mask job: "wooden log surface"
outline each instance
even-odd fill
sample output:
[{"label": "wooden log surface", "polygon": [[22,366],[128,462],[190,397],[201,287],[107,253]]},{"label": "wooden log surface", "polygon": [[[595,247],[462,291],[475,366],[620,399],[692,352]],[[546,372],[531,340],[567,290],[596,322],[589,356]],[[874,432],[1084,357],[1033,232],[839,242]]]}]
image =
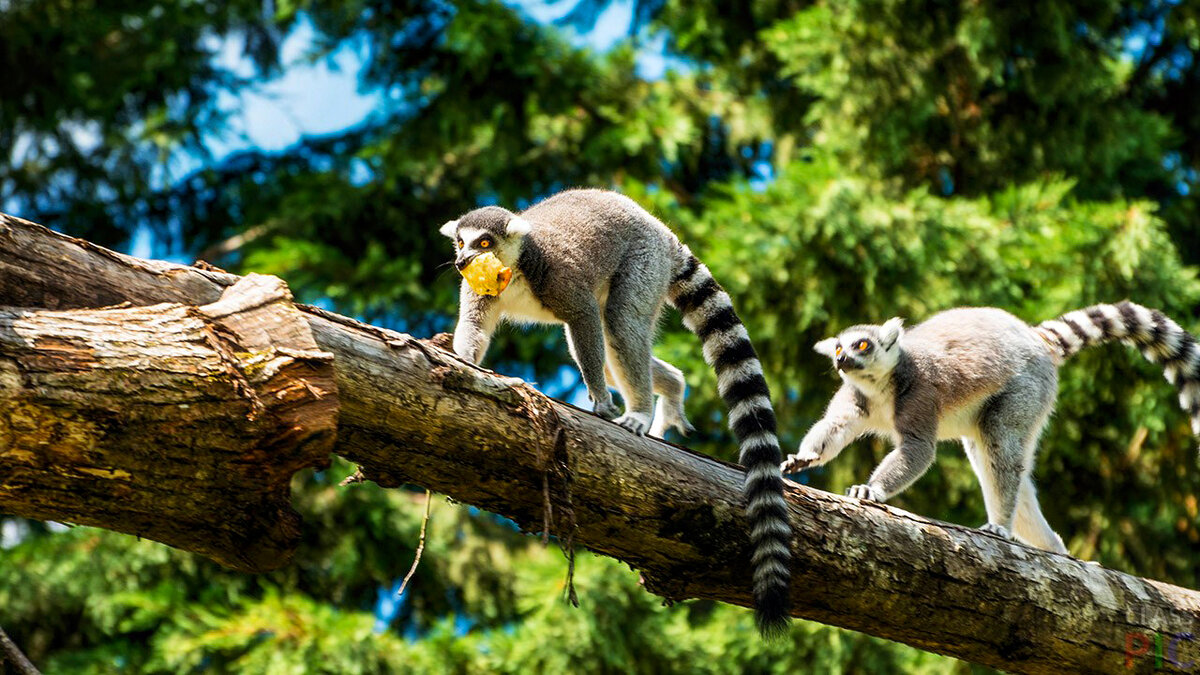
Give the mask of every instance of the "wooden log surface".
[{"label": "wooden log surface", "polygon": [[[427,342],[301,306],[318,347],[333,354],[339,406],[336,452],[358,463],[366,476],[386,486],[412,482],[514,519],[527,531],[548,530],[592,550],[624,560],[641,572],[647,589],[670,599],[709,598],[745,606],[750,602],[745,526],[740,505],[741,468],[652,439],[636,437],[595,416],[547,398],[527,386],[463,362]],[[792,615],[861,631],[1013,672],[1186,672],[1188,659],[1200,663],[1200,648],[1183,636],[1200,634],[1200,593],[1040,551],[969,528],[931,521],[885,505],[860,502],[789,483],[787,493],[795,532]],[[16,219],[0,216],[0,304],[87,308],[118,301],[211,303],[238,278],[221,272],[128,258]],[[1126,670],[1125,648],[1130,635],[1162,636],[1176,647],[1176,660],[1133,659]]]},{"label": "wooden log surface", "polygon": [[0,509],[26,517],[89,524],[150,538],[204,554],[237,570],[262,571],[286,564],[299,541],[301,520],[290,504],[289,481],[296,470],[327,465],[336,432],[338,404],[331,354],[319,350],[283,283],[271,277],[251,276],[228,288],[217,302],[201,306],[167,303],[145,306],[64,311],[0,307]]}]

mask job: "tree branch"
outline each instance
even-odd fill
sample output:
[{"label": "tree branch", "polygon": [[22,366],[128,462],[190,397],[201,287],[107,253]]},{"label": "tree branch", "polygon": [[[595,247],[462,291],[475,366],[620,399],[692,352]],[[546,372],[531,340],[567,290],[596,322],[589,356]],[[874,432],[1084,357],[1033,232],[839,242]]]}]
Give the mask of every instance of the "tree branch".
[{"label": "tree branch", "polygon": [[19,648],[9,637],[2,627],[0,630],[0,666],[7,662],[12,663],[17,673],[21,675],[41,675],[38,670]]},{"label": "tree branch", "polygon": [[226,290],[218,302],[201,306],[173,304],[72,311],[0,309],[0,509],[26,517],[88,524],[146,537],[207,555],[227,566],[253,573],[286,565],[300,538],[300,518],[290,506],[289,482],[301,468],[327,465],[335,436],[338,406],[331,355],[317,349],[306,321],[292,304],[286,288],[277,279],[252,274]]},{"label": "tree branch", "polygon": [[[673,600],[700,597],[749,606],[748,545],[740,501],[741,468],[660,441],[633,436],[615,425],[460,360],[426,342],[310,308],[302,308],[318,347],[333,354],[339,403],[336,452],[358,463],[364,475],[384,486],[415,483],[512,518],[530,533],[545,529],[640,569],[648,590]],[[787,493],[795,532],[792,604],[793,615],[874,634],[925,649],[1016,672],[1039,673],[1124,671],[1127,636],[1200,634],[1200,593],[1132,576],[1027,547],[968,528],[930,521],[881,504],[863,503],[789,483]],[[121,256],[21,221],[0,216],[0,303],[83,308],[126,300],[135,303],[182,302],[199,305],[213,302],[237,277]],[[1154,659],[1133,660],[1131,672],[1151,672]],[[0,436],[1,459],[11,441]],[[1186,662],[1188,642],[1176,653]],[[0,471],[0,492],[8,480]]]}]

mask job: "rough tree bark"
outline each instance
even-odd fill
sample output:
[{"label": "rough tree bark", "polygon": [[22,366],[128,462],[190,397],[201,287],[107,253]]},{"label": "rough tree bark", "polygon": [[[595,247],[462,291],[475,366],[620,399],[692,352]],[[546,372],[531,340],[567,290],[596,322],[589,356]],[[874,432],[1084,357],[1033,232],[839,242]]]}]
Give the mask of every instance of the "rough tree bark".
[{"label": "rough tree bark", "polygon": [[40,673],[28,658],[10,638],[4,630],[0,627],[0,667],[8,663],[12,663],[15,671],[21,675],[40,675]]},{"label": "rough tree bark", "polygon": [[[426,342],[302,307],[318,347],[333,354],[339,404],[336,452],[358,463],[367,477],[385,486],[413,482],[512,518],[529,531],[548,530],[598,552],[627,561],[642,573],[647,589],[671,599],[702,597],[743,605],[750,603],[744,522],[740,514],[740,468],[657,441],[634,437],[616,426],[455,358]],[[964,527],[930,521],[884,505],[862,503],[792,484],[787,489],[796,533],[792,614],[893,639],[921,648],[1016,672],[1150,672],[1156,661],[1142,658],[1124,669],[1126,637],[1130,632],[1171,636],[1200,633],[1200,593],[1136,577],[1016,544]],[[238,278],[224,273],[129,258],[15,219],[0,217],[0,304],[86,308],[123,301],[141,304],[164,302],[211,303]],[[1175,652],[1181,662],[1200,654],[1182,641]],[[0,458],[9,447],[0,437]]]},{"label": "rough tree bark", "polygon": [[331,354],[318,350],[304,317],[292,306],[287,289],[274,277],[250,276],[228,289],[218,302],[202,306],[171,304],[92,310],[59,311],[0,308],[0,510],[27,517],[102,526],[199,552],[237,570],[260,571],[286,565],[300,538],[300,519],[289,504],[290,477],[303,467],[327,465],[335,436],[338,409]]}]

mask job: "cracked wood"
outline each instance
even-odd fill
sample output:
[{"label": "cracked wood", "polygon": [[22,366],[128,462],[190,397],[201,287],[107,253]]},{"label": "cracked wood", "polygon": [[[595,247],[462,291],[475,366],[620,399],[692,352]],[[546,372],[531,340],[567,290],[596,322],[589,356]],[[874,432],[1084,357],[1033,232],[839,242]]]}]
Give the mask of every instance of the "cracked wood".
[{"label": "cracked wood", "polygon": [[64,311],[0,308],[0,509],[22,516],[100,526],[202,553],[228,566],[251,572],[286,565],[299,540],[300,518],[290,506],[289,480],[300,468],[327,465],[336,430],[337,395],[330,354],[319,350],[283,284],[274,278],[251,275],[225,291],[217,302],[199,307],[179,304]]}]

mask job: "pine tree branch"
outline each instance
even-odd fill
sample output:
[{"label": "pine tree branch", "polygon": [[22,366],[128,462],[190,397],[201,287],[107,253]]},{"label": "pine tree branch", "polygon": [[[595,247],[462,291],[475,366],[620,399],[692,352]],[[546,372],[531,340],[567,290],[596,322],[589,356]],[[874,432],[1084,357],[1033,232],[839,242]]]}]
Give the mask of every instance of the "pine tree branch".
[{"label": "pine tree branch", "polygon": [[[365,477],[387,487],[411,482],[506,516],[533,533],[544,529],[639,569],[647,589],[668,599],[707,598],[744,606],[750,605],[748,547],[740,498],[741,468],[652,439],[635,437],[619,427],[464,361],[430,343],[309,308],[302,308],[317,346],[333,354],[339,404],[336,452],[358,463]],[[898,641],[920,648],[1019,673],[1152,672],[1155,658],[1137,658],[1125,670],[1127,646],[1160,636],[1182,663],[1200,654],[1184,634],[1200,635],[1200,593],[1132,576],[1027,547],[968,528],[927,520],[885,505],[863,503],[789,483],[787,493],[795,533],[792,614]],[[17,220],[0,217],[0,303],[47,307],[91,307],[125,301],[140,305],[168,301],[201,305],[215,301],[237,277],[120,256]],[[0,463],[0,494],[8,481]]]}]

